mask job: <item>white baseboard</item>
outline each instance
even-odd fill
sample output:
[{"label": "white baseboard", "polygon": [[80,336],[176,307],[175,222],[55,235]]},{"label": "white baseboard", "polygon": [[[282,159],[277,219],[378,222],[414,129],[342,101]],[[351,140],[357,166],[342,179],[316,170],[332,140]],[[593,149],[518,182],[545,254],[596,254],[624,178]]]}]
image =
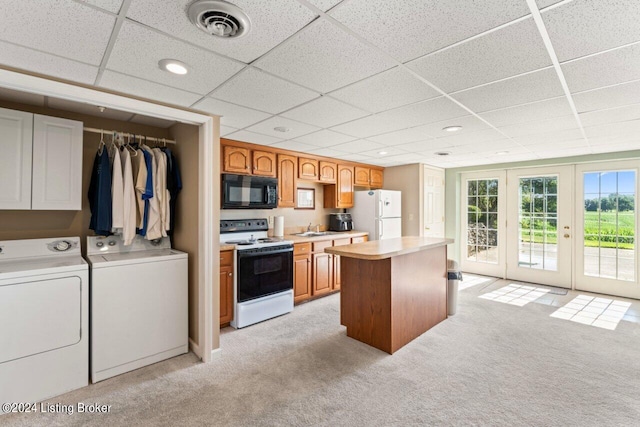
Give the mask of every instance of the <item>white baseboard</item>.
[{"label": "white baseboard", "polygon": [[189,345],[192,351],[201,359],[202,359],[202,353],[200,348],[190,337],[189,339]]},{"label": "white baseboard", "polygon": [[211,352],[211,358],[212,360],[220,357],[221,355],[221,349],[219,348],[215,349],[214,348]]}]

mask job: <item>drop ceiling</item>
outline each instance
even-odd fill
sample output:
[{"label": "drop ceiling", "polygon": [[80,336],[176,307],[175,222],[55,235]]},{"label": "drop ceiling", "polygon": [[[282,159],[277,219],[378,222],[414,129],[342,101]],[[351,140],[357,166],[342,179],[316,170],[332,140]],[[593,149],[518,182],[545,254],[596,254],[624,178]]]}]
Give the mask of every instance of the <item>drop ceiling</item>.
[{"label": "drop ceiling", "polygon": [[[218,39],[204,33],[189,22],[185,11],[192,0],[8,0],[1,2],[0,61],[2,65],[113,90],[222,116],[221,133],[224,137],[314,154],[387,166],[419,162],[447,168],[640,149],[640,3],[635,0],[431,0],[419,1],[397,0],[232,0],[251,17],[252,27],[248,34],[238,39]],[[159,59],[178,59],[190,67],[186,76],[171,75],[157,68]],[[442,129],[455,124],[463,128],[452,134]],[[434,153],[445,151],[451,154],[443,158]],[[60,109],[76,107],[58,102]]]}]

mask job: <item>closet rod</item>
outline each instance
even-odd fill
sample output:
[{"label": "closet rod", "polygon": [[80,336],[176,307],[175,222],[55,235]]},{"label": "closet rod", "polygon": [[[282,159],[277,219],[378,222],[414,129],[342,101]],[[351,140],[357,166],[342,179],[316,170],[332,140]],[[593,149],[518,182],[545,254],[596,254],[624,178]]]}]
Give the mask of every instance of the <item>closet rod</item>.
[{"label": "closet rod", "polygon": [[108,135],[112,135],[113,133],[117,133],[122,135],[131,137],[144,138],[148,141],[163,143],[172,144],[178,144],[175,140],[152,137],[149,137],[142,135],[135,134],[117,131],[103,129],[84,127],[83,131],[94,133]]}]

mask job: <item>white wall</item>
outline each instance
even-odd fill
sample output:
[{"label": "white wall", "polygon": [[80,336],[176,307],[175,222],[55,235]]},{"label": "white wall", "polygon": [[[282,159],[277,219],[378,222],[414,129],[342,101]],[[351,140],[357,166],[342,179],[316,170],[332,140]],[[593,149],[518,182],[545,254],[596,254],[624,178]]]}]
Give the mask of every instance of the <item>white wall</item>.
[{"label": "white wall", "polygon": [[384,173],[384,189],[391,190],[398,190],[402,192],[402,236],[419,236],[422,229],[422,219],[421,208],[423,204],[422,184],[423,176],[423,164],[412,164],[385,168]]}]

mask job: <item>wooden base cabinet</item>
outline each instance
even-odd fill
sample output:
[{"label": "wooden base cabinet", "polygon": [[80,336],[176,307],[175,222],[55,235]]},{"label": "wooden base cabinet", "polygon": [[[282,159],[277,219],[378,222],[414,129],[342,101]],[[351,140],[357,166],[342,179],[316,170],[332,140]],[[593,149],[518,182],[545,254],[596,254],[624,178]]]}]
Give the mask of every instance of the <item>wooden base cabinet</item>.
[{"label": "wooden base cabinet", "polygon": [[220,253],[220,326],[226,326],[233,320],[234,312],[234,306],[233,301],[234,297],[233,274],[233,251],[224,251]]},{"label": "wooden base cabinet", "polygon": [[312,270],[311,265],[311,243],[301,243],[299,244],[294,244],[294,304],[308,299],[312,296],[311,295]]},{"label": "wooden base cabinet", "polygon": [[325,294],[331,292],[333,289],[333,255],[326,253],[317,253],[312,255],[313,259],[312,263],[313,267],[313,287],[312,294],[315,296]]}]

